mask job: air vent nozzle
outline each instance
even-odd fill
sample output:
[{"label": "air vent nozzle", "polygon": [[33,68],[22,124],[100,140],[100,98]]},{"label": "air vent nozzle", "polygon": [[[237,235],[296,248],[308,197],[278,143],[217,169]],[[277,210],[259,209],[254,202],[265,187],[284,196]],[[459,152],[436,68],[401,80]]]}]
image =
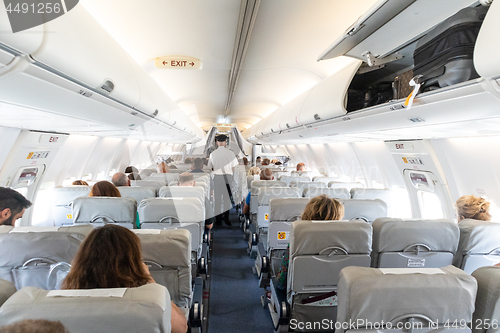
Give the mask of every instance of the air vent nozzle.
[{"label": "air vent nozzle", "polygon": [[115,85],[114,84],[111,80],[106,80],[100,87],[100,89],[109,94],[110,93],[114,90]]},{"label": "air vent nozzle", "polygon": [[157,109],[153,112],[153,116],[156,117],[158,115],[159,111]]},{"label": "air vent nozzle", "polygon": [[314,119],[317,121],[321,119],[321,118],[318,114],[314,114]]}]

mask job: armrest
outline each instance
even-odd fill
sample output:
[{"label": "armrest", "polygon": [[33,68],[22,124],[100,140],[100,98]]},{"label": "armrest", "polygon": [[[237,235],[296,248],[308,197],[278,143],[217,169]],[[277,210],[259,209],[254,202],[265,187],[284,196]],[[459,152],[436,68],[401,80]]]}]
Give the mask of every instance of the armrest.
[{"label": "armrest", "polygon": [[198,274],[206,274],[207,270],[208,258],[208,244],[206,243],[202,243],[201,257],[198,260]]},{"label": "armrest", "polygon": [[262,273],[268,273],[269,271],[269,258],[267,257],[267,253],[262,243],[258,243],[257,249],[258,253],[258,258],[262,259],[261,260],[261,264],[260,271]]},{"label": "armrest", "polygon": [[196,327],[202,327],[203,311],[203,281],[201,277],[196,277],[193,290],[193,300],[189,315],[189,325],[191,328]]}]

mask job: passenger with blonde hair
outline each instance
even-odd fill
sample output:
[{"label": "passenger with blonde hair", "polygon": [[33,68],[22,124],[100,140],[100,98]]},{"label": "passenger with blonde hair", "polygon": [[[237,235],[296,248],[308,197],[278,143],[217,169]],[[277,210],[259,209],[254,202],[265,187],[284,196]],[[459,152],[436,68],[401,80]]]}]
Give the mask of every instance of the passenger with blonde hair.
[{"label": "passenger with blonde hair", "polygon": [[[308,202],[301,217],[302,220],[318,221],[339,220],[343,218],[345,210],[343,205],[337,200],[329,197],[324,194],[313,198]],[[277,288],[283,290],[287,288],[287,277],[289,262],[289,253],[290,249],[288,244],[288,246],[282,260],[280,271],[276,274]]]},{"label": "passenger with blonde hair", "polygon": [[[90,232],[81,245],[72,263],[71,270],[63,282],[62,289],[87,289],[110,288],[132,288],[155,282],[150,273],[147,265],[142,261],[141,244],[138,236],[126,228],[116,225],[108,224]],[[171,301],[171,332],[178,333],[185,333],[187,329],[187,320],[179,308]]]},{"label": "passenger with blonde hair", "polygon": [[464,195],[459,198],[456,202],[458,217],[458,222],[464,219],[472,219],[486,221],[490,221],[491,217],[489,210],[490,202],[483,198],[472,195]]},{"label": "passenger with blonde hair", "polygon": [[249,176],[260,175],[261,171],[261,169],[257,167],[251,167],[248,171],[247,176]]}]

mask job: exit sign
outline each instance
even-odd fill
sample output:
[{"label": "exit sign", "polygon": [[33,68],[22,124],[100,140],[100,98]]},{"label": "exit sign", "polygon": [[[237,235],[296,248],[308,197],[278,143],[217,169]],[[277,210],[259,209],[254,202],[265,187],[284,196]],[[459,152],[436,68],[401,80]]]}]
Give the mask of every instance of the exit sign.
[{"label": "exit sign", "polygon": [[155,64],[156,68],[169,69],[194,69],[198,70],[202,68],[202,64],[200,60],[196,58],[187,56],[166,56],[160,57],[155,59]]}]

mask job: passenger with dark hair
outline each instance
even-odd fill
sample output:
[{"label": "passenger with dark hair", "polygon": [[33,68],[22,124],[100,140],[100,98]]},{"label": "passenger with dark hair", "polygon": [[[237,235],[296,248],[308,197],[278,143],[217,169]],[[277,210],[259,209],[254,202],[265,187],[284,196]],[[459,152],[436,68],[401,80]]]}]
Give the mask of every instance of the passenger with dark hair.
[{"label": "passenger with dark hair", "polygon": [[[337,200],[329,197],[324,194],[313,198],[307,204],[301,217],[302,220],[315,221],[341,220],[343,218],[345,210],[343,205]],[[277,288],[284,290],[287,288],[287,276],[289,260],[289,244],[283,257],[280,271],[276,274]]]},{"label": "passenger with dark hair", "polygon": [[192,159],[191,158],[187,158],[184,160],[184,164],[192,164]]},{"label": "passenger with dark hair", "polygon": [[[143,263],[142,258],[140,238],[125,227],[109,224],[100,228],[94,229],[83,241],[72,263],[71,270],[63,282],[62,289],[85,289],[108,288],[132,288],[155,282],[151,276],[147,265]],[[185,333],[188,329],[186,318],[177,306],[172,301],[171,324],[173,333]]]},{"label": "passenger with dark hair", "polygon": [[115,185],[107,181],[99,181],[93,185],[90,192],[89,197],[121,197],[121,195],[119,191]]},{"label": "passenger with dark hair", "polygon": [[262,161],[262,166],[268,166],[270,163],[270,159],[266,158]]},{"label": "passenger with dark hair", "polygon": [[[89,195],[89,197],[121,197],[121,194],[117,187],[113,184],[107,181],[100,181],[98,182],[92,186],[91,191]],[[137,229],[140,229],[140,222],[138,212],[136,212],[136,219],[135,223]]]},{"label": "passenger with dark hair", "polygon": [[256,159],[256,165],[260,165],[261,163],[261,158],[259,155]]},{"label": "passenger with dark hair", "polygon": [[[264,168],[260,173],[260,180],[274,180],[273,171],[269,168]],[[248,214],[250,209],[251,194],[251,190],[247,196],[245,202],[242,212],[244,214]],[[254,168],[259,169],[255,167],[254,167],[250,169]]]},{"label": "passenger with dark hair", "polygon": [[192,174],[188,172],[185,172],[179,175],[178,185],[181,186],[195,186],[196,183]]},{"label": "passenger with dark hair", "polygon": [[141,176],[137,173],[133,172],[135,173],[132,173],[128,174],[128,179],[131,180],[142,180]]},{"label": "passenger with dark hair", "polygon": [[473,219],[477,220],[490,221],[491,217],[489,210],[490,203],[486,199],[472,195],[466,195],[459,198],[456,202],[457,209],[458,221],[459,222],[464,219]]},{"label": "passenger with dark hair", "polygon": [[0,327],[0,333],[69,333],[61,322],[57,321],[50,321],[42,319],[27,319],[5,326]]},{"label": "passenger with dark hair", "polygon": [[242,161],[243,159],[243,165],[247,166],[248,164],[249,163],[247,158],[245,157],[243,157]]},{"label": "passenger with dark hair", "polygon": [[169,168],[170,169],[175,170],[179,169],[174,165],[172,164],[168,166]]},{"label": "passenger with dark hair", "polygon": [[0,187],[0,225],[14,225],[17,219],[22,218],[24,213],[27,208],[31,207],[32,203],[28,200],[22,195],[13,189],[4,187]]},{"label": "passenger with dark hair", "polygon": [[195,158],[193,162],[193,170],[192,168],[191,173],[203,173],[203,160],[200,158]]},{"label": "passenger with dark hair", "polygon": [[76,180],[72,182],[72,185],[83,186],[89,186],[89,185],[86,181],[82,180]]},{"label": "passenger with dark hair", "polygon": [[139,173],[138,169],[136,167],[132,166],[128,166],[125,170],[124,173],[128,173],[126,174],[133,173]]},{"label": "passenger with dark hair", "polygon": [[121,172],[117,172],[119,173],[115,173],[112,177],[112,182],[116,187],[125,186],[130,186],[130,180],[126,174]]}]

